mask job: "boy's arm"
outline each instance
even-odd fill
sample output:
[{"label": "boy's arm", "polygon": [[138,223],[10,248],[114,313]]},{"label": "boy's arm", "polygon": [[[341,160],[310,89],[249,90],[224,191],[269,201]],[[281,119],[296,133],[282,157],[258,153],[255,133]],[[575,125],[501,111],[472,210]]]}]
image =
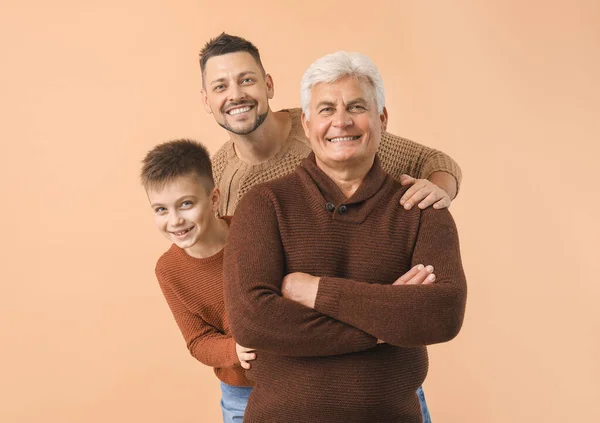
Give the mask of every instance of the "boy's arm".
[{"label": "boy's arm", "polygon": [[383,169],[403,185],[414,184],[405,194],[402,198],[402,205],[408,203],[411,207],[417,205],[421,208],[425,208],[433,204],[438,208],[448,207],[451,201],[457,195],[462,175],[459,165],[450,157],[442,152],[404,138],[385,132],[383,132],[380,146],[379,153]]},{"label": "boy's arm", "polygon": [[412,258],[413,266],[420,263],[433,265],[436,277],[436,283],[424,285],[386,285],[372,284],[341,278],[324,277],[320,278],[304,274],[294,280],[294,284],[301,283],[302,287],[295,286],[288,289],[300,294],[290,296],[305,305],[375,336],[392,345],[408,347],[445,342],[456,336],[462,325],[466,299],[466,283],[461,261],[456,227],[449,212],[445,210],[436,211],[429,209],[421,212],[421,222]]},{"label": "boy's arm", "polygon": [[253,188],[242,199],[232,223],[224,256],[225,302],[232,334],[239,343],[252,348],[292,356],[324,356],[344,354],[365,350],[376,346],[378,339],[360,330],[282,297],[281,287],[286,271],[284,253],[273,203],[259,188]]},{"label": "boy's arm", "polygon": [[238,366],[240,365],[236,352],[235,342],[231,336],[224,334],[214,327],[209,324],[196,314],[189,311],[170,286],[164,280],[157,269],[156,274],[161,289],[178,326],[185,340],[190,354],[199,361],[207,366],[220,368]]}]

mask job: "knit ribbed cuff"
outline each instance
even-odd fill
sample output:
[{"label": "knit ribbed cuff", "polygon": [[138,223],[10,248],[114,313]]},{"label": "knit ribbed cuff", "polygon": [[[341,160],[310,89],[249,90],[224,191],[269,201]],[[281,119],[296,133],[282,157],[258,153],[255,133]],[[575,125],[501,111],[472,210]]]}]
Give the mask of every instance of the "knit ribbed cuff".
[{"label": "knit ribbed cuff", "polygon": [[320,277],[319,286],[315,302],[314,310],[333,318],[337,318],[339,313],[340,293],[340,281],[338,278],[326,277]]}]

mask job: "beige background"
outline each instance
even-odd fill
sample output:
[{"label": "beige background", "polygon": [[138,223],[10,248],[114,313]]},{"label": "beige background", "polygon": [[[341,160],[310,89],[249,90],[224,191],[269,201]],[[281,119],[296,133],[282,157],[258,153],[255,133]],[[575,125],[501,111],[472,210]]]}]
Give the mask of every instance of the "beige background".
[{"label": "beige background", "polygon": [[151,213],[137,179],[140,158],[156,143],[176,137],[192,137],[205,142],[215,152],[227,136],[202,109],[197,54],[203,43],[223,30],[249,38],[260,48],[265,66],[275,79],[274,110],[299,104],[298,83],[305,68],[321,55],[341,49],[365,52],[379,65],[386,84],[391,131],[445,151],[460,163],[466,178],[452,210],[460,230],[464,263],[470,285],[467,316],[462,333],[452,343],[430,347],[431,365],[425,389],[435,422],[559,422],[600,421],[598,213],[598,160],[600,135],[600,3],[596,1],[404,0],[376,1],[198,1],[186,0],[2,1],[0,15],[0,154],[2,262],[0,305],[0,422],[219,422],[218,383],[211,371],[190,358],[154,278],[155,259],[169,246],[154,229]]}]

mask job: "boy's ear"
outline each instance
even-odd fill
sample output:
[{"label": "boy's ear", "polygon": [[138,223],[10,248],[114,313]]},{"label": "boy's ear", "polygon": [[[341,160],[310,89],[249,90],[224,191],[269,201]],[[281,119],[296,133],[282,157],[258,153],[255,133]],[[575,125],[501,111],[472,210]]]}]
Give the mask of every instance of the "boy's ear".
[{"label": "boy's ear", "polygon": [[212,212],[217,213],[219,208],[220,202],[220,192],[218,188],[219,187],[214,187],[211,192],[210,197],[212,205]]}]

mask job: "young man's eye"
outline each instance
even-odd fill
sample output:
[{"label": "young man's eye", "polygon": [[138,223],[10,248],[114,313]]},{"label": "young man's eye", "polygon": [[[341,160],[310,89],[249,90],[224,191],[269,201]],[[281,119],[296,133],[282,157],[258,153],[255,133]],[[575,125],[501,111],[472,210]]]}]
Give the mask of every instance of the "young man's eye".
[{"label": "young man's eye", "polygon": [[222,91],[225,89],[225,85],[221,84],[213,87],[213,91],[217,92],[221,92]]},{"label": "young man's eye", "polygon": [[255,81],[251,78],[245,78],[242,80],[242,84],[247,84],[245,85],[253,83]]}]

